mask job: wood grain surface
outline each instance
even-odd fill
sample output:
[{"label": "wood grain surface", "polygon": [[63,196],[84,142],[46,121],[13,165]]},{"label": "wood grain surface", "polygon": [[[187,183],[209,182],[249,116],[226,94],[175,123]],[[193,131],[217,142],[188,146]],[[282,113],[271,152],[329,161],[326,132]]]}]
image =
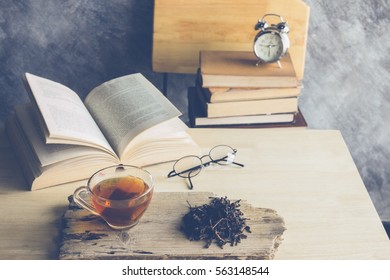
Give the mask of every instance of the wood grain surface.
[{"label": "wood grain surface", "polygon": [[150,206],[138,225],[126,231],[116,231],[109,228],[103,220],[87,211],[78,207],[71,203],[64,216],[63,222],[62,243],[59,256],[60,259],[272,259],[282,239],[282,235],[285,229],[283,220],[273,209],[255,208],[241,200],[241,210],[248,219],[247,223],[251,229],[251,233],[247,233],[248,238],[243,240],[236,246],[225,245],[222,249],[214,243],[207,249],[204,241],[189,241],[180,229],[181,219],[189,210],[188,202],[192,206],[199,206],[210,202],[210,197],[215,196],[211,193],[199,192],[165,192],[161,193],[155,193]]},{"label": "wood grain surface", "polygon": [[[192,138],[201,146],[204,155],[216,144],[226,144],[238,149],[236,160],[245,165],[244,169],[231,166],[210,166],[193,178],[194,190],[188,190],[188,180],[179,177],[167,178],[167,174],[172,170],[173,163],[169,163],[148,167],[156,182],[155,192],[210,192],[233,199],[244,199],[254,207],[273,209],[284,219],[286,229],[283,233],[283,241],[276,253],[274,259],[282,260],[311,259],[317,260],[342,259],[352,260],[363,259],[390,259],[390,243],[377,213],[340,132],[329,130],[291,129],[202,129],[189,129]],[[0,137],[0,209],[4,214],[0,219],[0,259],[30,260],[35,259],[58,259],[62,237],[62,225],[63,216],[69,204],[67,197],[78,187],[87,182],[74,182],[61,186],[30,192],[23,180],[21,172],[9,146],[1,141],[4,137]],[[142,225],[146,220],[142,219],[137,227]]]},{"label": "wood grain surface", "polygon": [[[159,72],[190,73],[195,73],[198,67],[199,55],[199,50],[224,50],[253,51],[253,39],[258,31],[254,31],[254,26],[265,13],[274,13],[282,15],[284,19],[288,21],[291,30],[289,36],[291,43],[290,53],[299,79],[303,79],[309,16],[309,8],[302,0],[266,0],[262,1],[254,0],[237,1],[233,0],[200,0],[194,1],[178,0],[156,0],[154,8],[153,55],[153,70]],[[279,22],[278,18],[265,18],[270,24]]]}]

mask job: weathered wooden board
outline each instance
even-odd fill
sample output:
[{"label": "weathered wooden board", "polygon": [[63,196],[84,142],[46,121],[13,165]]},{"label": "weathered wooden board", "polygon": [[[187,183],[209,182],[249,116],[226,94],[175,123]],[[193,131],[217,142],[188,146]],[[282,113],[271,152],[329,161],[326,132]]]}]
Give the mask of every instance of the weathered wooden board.
[{"label": "weathered wooden board", "polygon": [[138,225],[127,231],[115,231],[111,229],[98,217],[91,215],[88,211],[76,207],[71,203],[63,218],[62,242],[59,255],[59,259],[272,259],[282,239],[282,235],[285,229],[283,220],[273,209],[255,208],[242,200],[241,205],[241,210],[248,219],[247,223],[251,228],[252,233],[248,233],[248,238],[243,240],[236,246],[225,245],[222,249],[214,243],[208,248],[204,248],[204,241],[189,241],[180,230],[181,219],[188,211],[188,202],[193,206],[199,206],[210,201],[209,197],[214,194],[201,192],[156,192],[148,209]]},{"label": "weathered wooden board", "polygon": [[[253,29],[258,19],[267,13],[274,13],[282,15],[284,19],[288,21],[291,30],[289,36],[291,43],[290,54],[299,79],[303,79],[309,16],[309,7],[301,0],[199,0],[195,1],[181,0],[155,0],[154,9],[153,54],[153,70],[157,72],[190,73],[195,73],[198,66],[200,50],[225,50],[252,51],[254,35],[258,32]],[[275,20],[270,17],[270,21]]]}]

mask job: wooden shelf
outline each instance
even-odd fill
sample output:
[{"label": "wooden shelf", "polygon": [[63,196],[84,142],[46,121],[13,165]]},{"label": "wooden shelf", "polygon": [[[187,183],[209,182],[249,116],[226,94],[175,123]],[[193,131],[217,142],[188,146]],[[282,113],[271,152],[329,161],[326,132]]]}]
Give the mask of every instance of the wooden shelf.
[{"label": "wooden shelf", "polygon": [[256,33],[253,26],[265,13],[276,13],[282,15],[284,19],[288,21],[291,30],[289,36],[291,43],[290,53],[299,79],[303,79],[309,16],[309,7],[301,0],[266,0],[262,1],[254,0],[245,0],[241,1],[231,0],[199,0],[195,1],[175,0],[156,0],[154,6],[153,59],[153,70],[157,72],[190,73],[195,73],[198,66],[199,50],[229,50],[248,51],[253,49],[253,40]]}]

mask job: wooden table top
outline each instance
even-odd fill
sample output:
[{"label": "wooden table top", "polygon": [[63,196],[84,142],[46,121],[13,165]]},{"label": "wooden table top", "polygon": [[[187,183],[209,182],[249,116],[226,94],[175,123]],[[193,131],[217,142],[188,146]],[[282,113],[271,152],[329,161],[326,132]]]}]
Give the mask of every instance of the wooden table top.
[{"label": "wooden table top", "polygon": [[[286,230],[283,235],[284,239],[275,255],[275,259],[390,259],[390,243],[376,211],[339,131],[329,130],[281,129],[258,130],[202,129],[191,129],[190,133],[206,153],[212,147],[219,144],[226,144],[238,149],[236,161],[245,164],[244,168],[213,166],[205,169],[193,179],[194,191],[210,192],[233,199],[238,198],[246,200],[254,206],[273,209],[284,219]],[[62,217],[68,205],[67,198],[81,182],[35,191],[28,191],[14,157],[2,135],[0,139],[0,222],[0,259],[56,259],[58,255]],[[182,178],[166,178],[172,167],[172,162],[147,168],[155,178],[157,192],[178,191],[188,192],[186,180]]]}]

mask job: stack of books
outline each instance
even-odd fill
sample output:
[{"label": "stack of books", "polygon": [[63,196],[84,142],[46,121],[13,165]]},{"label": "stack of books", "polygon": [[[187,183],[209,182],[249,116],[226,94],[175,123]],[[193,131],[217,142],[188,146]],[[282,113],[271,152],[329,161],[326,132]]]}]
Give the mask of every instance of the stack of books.
[{"label": "stack of books", "polygon": [[290,56],[286,55],[281,61],[281,68],[276,64],[260,64],[256,66],[256,58],[252,52],[232,51],[201,51],[200,56],[200,65],[197,76],[195,86],[188,89],[189,118],[191,127],[260,127],[291,126],[306,127],[307,125],[298,107],[298,98],[301,92],[302,86],[296,75]]}]

